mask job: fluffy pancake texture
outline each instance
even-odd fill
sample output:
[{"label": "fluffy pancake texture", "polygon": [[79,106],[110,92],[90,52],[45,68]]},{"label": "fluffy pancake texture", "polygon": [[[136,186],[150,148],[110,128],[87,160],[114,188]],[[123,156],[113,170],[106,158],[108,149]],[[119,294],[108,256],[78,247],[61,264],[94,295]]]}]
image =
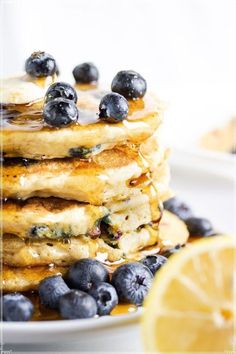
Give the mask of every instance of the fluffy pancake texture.
[{"label": "fluffy pancake texture", "polygon": [[[121,146],[113,149],[104,151],[89,160],[82,160],[78,158],[73,158],[37,161],[23,161],[8,160],[4,163],[3,174],[3,197],[8,198],[18,198],[25,199],[36,196],[41,197],[48,197],[52,196],[67,199],[71,199],[96,205],[100,205],[115,200],[123,200],[136,195],[140,194],[145,187],[153,183],[149,175],[156,160],[151,163],[144,158],[136,148]],[[161,161],[156,162],[157,169],[162,169]],[[165,165],[165,169],[169,168]],[[156,153],[153,153],[154,158]],[[149,158],[151,160],[151,153]]]},{"label": "fluffy pancake texture", "polygon": [[100,253],[104,255],[103,260],[113,262],[122,258],[122,251],[114,248],[105,243],[101,238],[92,239],[91,237],[81,236],[76,238],[72,237],[66,240],[48,240],[44,239],[27,242],[19,238],[12,235],[4,235],[3,242],[3,261],[5,264],[17,267],[33,266],[37,266],[53,264],[60,266],[66,266],[71,264],[77,260],[84,258],[96,258]]},{"label": "fluffy pancake texture", "polygon": [[2,217],[3,232],[13,234],[23,238],[30,238],[34,239],[41,238],[47,238],[51,239],[58,238],[66,238],[81,235],[87,235],[94,236],[98,231],[100,220],[109,214],[108,209],[102,206],[96,206],[88,204],[85,204],[74,201],[69,201],[58,198],[33,198],[25,201],[19,201],[9,200],[4,203],[3,202]]},{"label": "fluffy pancake texture", "polygon": [[136,229],[140,226],[161,218],[161,206],[158,206],[158,202],[156,198],[152,198],[145,193],[137,197],[125,200],[121,202],[111,203],[105,206],[96,206],[89,204],[80,203],[75,201],[69,201],[58,198],[32,198],[25,201],[21,201],[9,200],[3,203],[3,207],[1,215],[1,220],[3,232],[16,235],[21,238],[40,239],[38,238],[59,239],[73,237],[77,237],[81,235],[87,235],[93,238],[101,234],[101,227],[106,229],[112,235],[119,234]]},{"label": "fluffy pancake texture", "polygon": [[[108,235],[102,235],[103,239],[92,240],[84,236],[80,238],[72,238],[70,243],[66,243],[56,240],[36,240],[32,242],[26,242],[18,237],[11,235],[3,235],[3,244],[2,257],[5,264],[3,268],[1,283],[2,288],[4,292],[13,291],[22,291],[35,290],[41,280],[48,276],[55,274],[60,274],[65,275],[68,268],[65,266],[70,264],[79,257],[92,255],[103,262],[110,264],[109,258],[112,262],[116,259],[118,264],[125,261],[125,259],[138,260],[149,254],[155,254],[163,248],[173,247],[178,244],[182,244],[186,243],[189,235],[186,226],[183,221],[168,211],[164,211],[158,230],[149,226],[146,226],[135,231],[124,234],[117,240],[108,240],[116,243],[116,248],[107,245]],[[49,264],[52,266],[45,266]]]},{"label": "fluffy pancake texture", "polygon": [[173,247],[177,245],[186,243],[189,236],[185,223],[168,211],[165,211],[160,223],[159,228],[155,225],[146,225],[135,230],[123,233],[119,235],[102,234],[101,236],[94,239],[84,236],[76,237],[72,237],[68,239],[52,240],[45,239],[23,240],[16,236],[8,234],[4,234],[3,241],[2,258],[4,264],[17,267],[34,266],[54,264],[60,266],[67,266],[79,259],[86,258],[100,258],[104,261],[114,262],[127,257],[132,258],[132,255],[147,247],[157,245],[161,248],[169,247]]},{"label": "fluffy pancake texture", "polygon": [[[117,240],[110,240],[110,235],[102,235],[101,238],[91,239],[90,237],[82,236],[75,238],[73,237],[67,240],[48,240],[44,239],[38,240],[26,241],[12,235],[5,234],[3,238],[3,263],[12,266],[18,267],[47,265],[52,264],[59,266],[67,266],[79,259],[86,258],[99,258],[105,261],[114,262],[120,260],[123,256],[130,255],[148,246],[156,244],[158,239],[158,232],[151,227],[147,226],[138,230],[125,233]],[[111,245],[108,244],[109,241]]]}]

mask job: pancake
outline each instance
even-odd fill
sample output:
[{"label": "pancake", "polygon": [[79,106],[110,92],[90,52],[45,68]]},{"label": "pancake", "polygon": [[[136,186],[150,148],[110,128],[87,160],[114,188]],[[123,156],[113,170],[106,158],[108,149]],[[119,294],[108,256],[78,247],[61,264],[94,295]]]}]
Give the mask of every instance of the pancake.
[{"label": "pancake", "polygon": [[[4,264],[17,267],[38,266],[53,264],[60,266],[66,266],[71,264],[77,260],[85,258],[100,258],[104,261],[114,262],[120,260],[123,256],[132,254],[146,247],[156,244],[158,234],[156,230],[149,226],[145,226],[135,231],[125,233],[117,240],[111,239],[109,235],[102,235],[101,238],[92,239],[89,237],[83,236],[70,238],[65,241],[61,240],[49,240],[45,239],[35,240],[23,240],[16,236],[5,234],[3,238],[3,252],[2,256]],[[108,244],[109,241],[111,245]]]},{"label": "pancake", "polygon": [[78,123],[67,127],[58,129],[45,125],[42,116],[42,109],[43,101],[30,103],[26,105],[13,104],[3,105],[2,116],[2,128],[0,132],[0,138],[3,143],[3,152],[5,157],[23,157],[33,159],[46,159],[70,157],[78,157],[86,158],[117,145],[130,143],[135,144],[139,144],[152,136],[160,124],[161,120],[161,105],[158,99],[149,93],[142,99],[129,102],[129,113],[127,118],[122,122],[115,124],[98,121],[98,107],[101,99],[105,92],[98,89],[92,89],[84,91],[78,91],[78,106],[80,114]]},{"label": "pancake", "polygon": [[155,251],[158,244],[159,249],[166,249],[174,247],[178,245],[182,245],[186,244],[189,237],[189,233],[187,229],[186,224],[178,217],[172,213],[166,210],[164,210],[161,218],[158,223],[151,223],[138,228],[136,231],[132,231],[125,233],[116,239],[108,236],[104,234],[102,236],[107,243],[117,247],[122,250],[125,258],[130,258],[132,259],[135,255],[135,259],[140,259],[140,252],[146,252],[150,251],[150,246],[155,246]]},{"label": "pancake", "polygon": [[52,76],[42,77],[33,77],[25,73],[20,76],[10,77],[1,80],[0,91],[0,95],[1,105],[5,106],[9,105],[24,106],[28,107],[28,105],[37,104],[37,102],[41,102],[40,106],[42,106],[42,100],[46,92],[50,85],[57,81],[57,75],[53,74]]},{"label": "pancake", "polygon": [[134,231],[130,231],[122,234],[118,239],[112,239],[108,240],[106,235],[102,235],[101,237],[104,237],[107,243],[114,243],[112,244],[119,248],[118,249],[122,250],[124,257],[125,258],[129,257],[147,247],[155,245],[158,243],[158,230],[157,225],[153,227],[149,225],[144,225],[146,226],[141,227]]},{"label": "pancake", "polygon": [[[124,235],[119,241],[119,245],[123,250],[125,258],[113,263],[105,261],[106,253],[98,253],[96,258],[108,265],[110,270],[114,270],[116,264],[118,265],[127,260],[139,260],[150,254],[157,254],[162,248],[167,249],[187,242],[189,234],[186,227],[185,223],[176,216],[168,211],[164,211],[163,217],[160,222],[158,232],[148,226],[135,232]],[[59,266],[52,266],[19,267],[15,267],[4,265],[2,275],[2,288],[4,292],[21,291],[35,290],[41,280],[48,276],[55,274],[60,274],[65,275],[68,268]],[[29,245],[19,238],[9,235],[4,235],[3,246],[4,260],[16,265],[23,262],[23,258],[11,250],[15,248],[20,252],[25,252],[26,256],[24,259],[27,265],[27,258],[29,263],[33,258],[34,241],[30,243],[31,247],[31,254],[29,250]],[[49,242],[54,246],[47,246],[51,249],[62,243],[55,240]],[[41,257],[44,256],[39,246],[34,249],[41,253]],[[39,240],[35,242],[45,244],[46,240]],[[77,238],[73,238],[73,242],[78,242]],[[121,252],[118,248],[112,252]],[[56,250],[51,252],[59,255]],[[45,253],[44,258],[50,255]],[[55,255],[52,257],[55,259]]]},{"label": "pancake", "polygon": [[77,260],[84,258],[94,258],[99,257],[99,253],[103,255],[103,260],[113,262],[121,259],[123,254],[121,250],[112,247],[105,243],[103,239],[100,238],[92,239],[90,237],[82,236],[75,238],[73,237],[65,241],[61,240],[51,240],[43,239],[26,242],[18,237],[11,235],[4,235],[3,240],[3,263],[9,265],[17,267],[35,266],[39,266],[53,264],[60,266],[66,266],[71,264]]},{"label": "pancake", "polygon": [[189,237],[189,233],[186,225],[185,222],[178,217],[174,214],[166,210],[164,210],[161,221],[160,221],[158,233],[158,243],[160,246],[160,248],[170,248],[174,247],[178,245],[183,245],[187,243]]},{"label": "pancake", "polygon": [[52,266],[50,267],[46,266],[44,267],[24,268],[20,268],[5,266],[4,265],[2,271],[1,284],[1,288],[3,292],[22,292],[32,290],[37,290],[40,281],[47,277],[54,275],[60,274],[65,275],[67,271],[68,267],[56,267]]},{"label": "pancake", "polygon": [[141,194],[140,196],[105,206],[95,206],[74,201],[69,201],[58,198],[32,198],[25,201],[9,200],[3,203],[0,223],[2,224],[3,233],[8,233],[16,235],[21,238],[29,238],[36,239],[43,238],[54,239],[74,237],[82,235],[87,235],[93,238],[101,235],[100,226],[104,225],[110,234],[120,234],[128,231],[135,230],[140,226],[151,222],[160,219],[162,208],[157,199],[153,200],[146,194]]},{"label": "pancake", "polygon": [[34,198],[24,201],[20,201],[8,200],[2,204],[1,222],[3,229],[3,233],[10,233],[18,236],[22,238],[31,238],[35,239],[42,238],[47,238],[51,239],[58,238],[66,238],[81,235],[89,235],[92,237],[99,234],[99,227],[101,219],[109,215],[108,209],[102,206],[94,206],[89,204],[85,204],[74,201],[69,201],[58,198]]},{"label": "pancake", "polygon": [[[47,160],[38,161],[34,160],[26,161],[13,161],[5,160],[3,168],[3,190],[2,194],[4,198],[14,198],[26,199],[32,197],[57,197],[85,202],[95,205],[101,205],[113,201],[122,200],[139,195],[152,184],[150,164],[140,153],[138,149],[125,146],[121,146],[113,149],[104,151],[89,160],[82,160],[78,158],[74,158]],[[152,165],[156,164],[156,169],[162,169],[161,161],[154,161]],[[168,169],[167,164],[163,168]]]}]

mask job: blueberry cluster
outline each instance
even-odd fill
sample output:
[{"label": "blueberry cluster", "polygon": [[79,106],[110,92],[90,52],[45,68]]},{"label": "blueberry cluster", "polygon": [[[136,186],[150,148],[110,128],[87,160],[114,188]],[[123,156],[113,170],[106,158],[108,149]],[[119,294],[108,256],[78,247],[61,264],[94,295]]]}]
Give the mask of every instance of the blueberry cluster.
[{"label": "blueberry cluster", "polygon": [[[134,71],[128,70],[118,72],[112,81],[111,88],[112,92],[104,96],[101,101],[99,107],[99,118],[104,121],[111,123],[117,123],[127,118],[129,109],[128,100],[135,100],[141,98],[145,95],[147,87],[146,81],[141,75]],[[79,113],[76,105],[77,101],[77,94],[74,88],[66,82],[57,82],[50,86],[46,94],[43,112],[44,121],[50,126],[59,128],[67,126],[78,121]],[[50,54],[43,52],[35,52],[26,60],[25,69],[30,76],[38,78],[45,77],[58,73],[58,67],[55,60]],[[76,66],[73,70],[73,75],[77,84],[96,84],[99,78],[99,72],[96,66],[92,63],[88,62]]]},{"label": "blueberry cluster", "polygon": [[[159,255],[149,256],[139,262],[126,263],[117,268],[111,277],[106,267],[100,262],[94,259],[82,259],[74,263],[69,269],[64,280],[61,275],[56,275],[43,279],[39,285],[38,291],[40,300],[42,304],[52,309],[56,309],[64,319],[75,319],[90,318],[96,315],[102,316],[109,315],[116,305],[120,302],[132,303],[138,306],[142,305],[143,301],[151,286],[154,274],[164,265],[167,259],[163,256]],[[31,301],[23,295],[18,293],[8,294],[3,296],[3,321],[27,321],[32,318],[34,311],[34,307]]]},{"label": "blueberry cluster", "polygon": [[186,203],[175,197],[168,199],[164,204],[164,209],[165,209],[171,212],[176,215],[185,222],[186,225],[188,230],[191,237],[204,237],[211,236],[215,235],[215,234],[212,223],[208,220],[205,218],[195,217],[192,210],[191,209]]},{"label": "blueberry cluster", "polygon": [[145,79],[141,75],[134,71],[129,70],[127,71],[121,71],[117,73],[112,82],[111,87],[112,93],[106,94],[102,99],[100,103],[99,110],[99,116],[101,120],[107,121],[111,123],[117,123],[124,120],[128,115],[129,107],[128,100],[135,100],[141,98],[145,95],[147,87]]}]

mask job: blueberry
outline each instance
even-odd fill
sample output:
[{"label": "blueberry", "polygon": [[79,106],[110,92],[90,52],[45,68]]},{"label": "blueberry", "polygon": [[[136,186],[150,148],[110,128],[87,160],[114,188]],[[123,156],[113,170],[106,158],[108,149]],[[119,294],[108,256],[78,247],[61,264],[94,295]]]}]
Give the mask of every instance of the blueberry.
[{"label": "blueberry", "polygon": [[48,89],[45,96],[45,101],[46,103],[56,98],[64,98],[70,100],[75,102],[73,103],[77,103],[77,94],[75,90],[70,84],[63,82],[57,82],[53,84],[48,88]]},{"label": "blueberry", "polygon": [[78,290],[71,290],[71,291],[62,296],[59,301],[59,310],[62,317],[66,319],[76,319],[89,318],[94,317],[97,313],[97,305],[95,299],[90,295],[82,291]]},{"label": "blueberry", "polygon": [[185,203],[179,199],[175,197],[169,199],[163,203],[165,209],[178,216],[180,219],[185,220],[190,217],[192,217],[193,213],[189,206]]},{"label": "blueberry", "polygon": [[47,306],[53,309],[57,309],[59,304],[59,300],[61,296],[69,292],[70,290],[65,282],[61,276],[62,275],[53,275],[55,276],[48,277],[44,279],[40,282],[38,290],[40,299],[42,304]]},{"label": "blueberry", "polygon": [[112,91],[118,93],[122,95],[126,98],[135,100],[136,99],[141,98],[145,95],[147,88],[147,84],[145,79],[138,73],[134,71],[130,70],[126,71],[121,71],[117,73],[112,82],[111,87]]},{"label": "blueberry", "polygon": [[68,284],[72,287],[84,291],[89,291],[92,286],[98,282],[109,282],[109,275],[108,271],[104,265],[97,260],[93,259],[85,258],[87,259],[82,259],[74,263],[69,269],[67,277]]},{"label": "blueberry", "polygon": [[33,315],[34,309],[34,307],[31,301],[25,296],[19,293],[13,293],[11,294],[7,294],[2,297],[2,313],[3,321],[26,321],[30,320]]},{"label": "blueberry", "polygon": [[200,236],[198,237],[205,236],[209,236],[213,234],[213,227],[210,221],[204,218],[195,217],[191,217],[186,220],[185,221],[187,227],[189,232],[190,236]]},{"label": "blueberry", "polygon": [[77,122],[79,114],[78,110],[74,102],[63,98],[57,98],[55,99],[50,101],[44,105],[43,114],[44,119],[47,124],[54,127],[60,127],[67,126],[73,123],[73,122]]},{"label": "blueberry", "polygon": [[53,75],[56,72],[57,68],[55,59],[49,54],[44,52],[36,52],[32,53],[30,57],[26,60],[25,65],[25,69],[28,74],[34,77],[45,77]]},{"label": "blueberry", "polygon": [[111,284],[103,282],[99,282],[99,283],[94,284],[90,290],[89,289],[89,293],[96,301],[98,309],[98,315],[102,316],[109,315],[112,310],[118,303],[118,297],[117,293],[115,289]]},{"label": "blueberry", "polygon": [[167,258],[168,258],[172,255],[176,253],[183,247],[185,247],[179,244],[174,247],[167,250],[162,253],[162,256],[166,257]]},{"label": "blueberry", "polygon": [[167,258],[161,255],[150,255],[139,261],[143,264],[147,267],[148,267],[150,271],[151,271],[153,275],[162,267],[162,265],[166,263],[167,259]]},{"label": "blueberry", "polygon": [[127,116],[128,114],[129,106],[127,101],[122,95],[115,93],[112,93],[105,95],[102,99],[99,106],[99,116],[101,120],[107,121],[113,123],[117,123],[124,120]]},{"label": "blueberry", "polygon": [[93,63],[87,62],[89,63],[83,63],[79,65],[76,66],[73,70],[73,74],[74,78],[77,83],[86,84],[97,82],[99,77],[99,73],[97,68]]},{"label": "blueberry", "polygon": [[141,305],[146,295],[152,284],[153,276],[151,272],[147,267],[142,264],[138,262],[135,262],[124,264],[117,268],[113,274],[112,280],[112,284],[115,288],[118,294],[119,299],[122,301],[129,302],[137,305]]},{"label": "blueberry", "polygon": [[42,238],[47,237],[47,236],[50,232],[50,230],[48,226],[44,225],[34,225],[36,226],[32,226],[32,227],[29,231],[29,236],[35,238]]}]

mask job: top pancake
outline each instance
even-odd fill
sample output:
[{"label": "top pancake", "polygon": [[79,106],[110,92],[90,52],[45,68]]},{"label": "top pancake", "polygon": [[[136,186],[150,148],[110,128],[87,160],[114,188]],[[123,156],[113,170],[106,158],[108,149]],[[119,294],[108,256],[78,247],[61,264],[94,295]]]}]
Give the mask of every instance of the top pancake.
[{"label": "top pancake", "polygon": [[0,134],[3,144],[4,157],[22,157],[34,159],[46,159],[72,157],[88,158],[92,155],[121,144],[128,143],[139,144],[154,134],[161,121],[161,105],[159,100],[151,94],[146,94],[144,98],[134,101],[129,101],[129,113],[127,118],[122,122],[114,124],[99,121],[98,116],[98,107],[101,99],[106,93],[98,88],[90,87],[78,88],[78,97],[79,119],[78,123],[67,127],[58,129],[45,125],[42,116],[43,99],[38,101],[25,104],[11,104],[3,105],[2,116],[3,126]]}]

